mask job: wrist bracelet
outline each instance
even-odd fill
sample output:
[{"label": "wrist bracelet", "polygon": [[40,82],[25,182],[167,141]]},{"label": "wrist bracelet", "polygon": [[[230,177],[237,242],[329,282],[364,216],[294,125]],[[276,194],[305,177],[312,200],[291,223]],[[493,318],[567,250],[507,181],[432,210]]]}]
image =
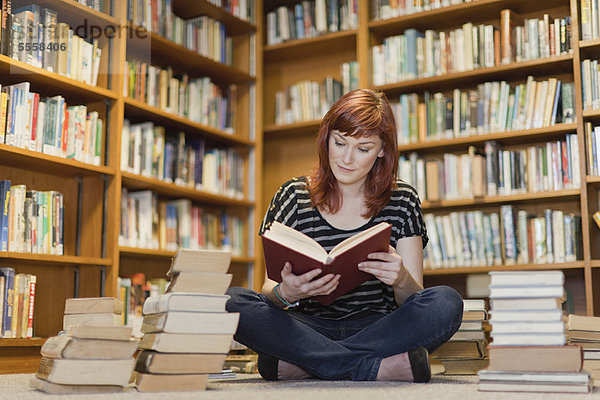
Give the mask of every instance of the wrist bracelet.
[{"label": "wrist bracelet", "polygon": [[297,299],[295,302],[291,303],[284,299],[278,292],[278,290],[277,290],[280,284],[279,282],[274,288],[274,293],[277,298],[281,303],[285,305],[284,309],[286,309],[286,310],[293,307],[299,306],[299,302]]}]

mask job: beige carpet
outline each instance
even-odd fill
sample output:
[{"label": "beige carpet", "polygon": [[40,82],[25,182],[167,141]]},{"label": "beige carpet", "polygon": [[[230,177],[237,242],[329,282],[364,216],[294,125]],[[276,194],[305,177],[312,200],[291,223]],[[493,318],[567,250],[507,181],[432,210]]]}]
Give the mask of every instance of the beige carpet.
[{"label": "beige carpet", "polygon": [[138,393],[132,388],[127,388],[124,393],[116,394],[75,395],[63,396],[49,395],[31,390],[28,385],[31,374],[20,374],[18,375],[0,375],[0,399],[55,399],[63,397],[80,400],[107,399],[145,399],[170,400],[193,399],[228,400],[376,400],[380,399],[423,400],[465,400],[478,399],[501,400],[507,399],[552,400],[595,398],[600,400],[600,387],[596,387],[593,394],[544,394],[486,393],[477,391],[477,378],[473,376],[452,376],[435,375],[429,384],[334,381],[307,380],[280,382],[267,382],[261,379],[259,375],[248,375],[238,374],[237,378],[232,380],[210,381],[208,390],[201,392],[167,393]]}]

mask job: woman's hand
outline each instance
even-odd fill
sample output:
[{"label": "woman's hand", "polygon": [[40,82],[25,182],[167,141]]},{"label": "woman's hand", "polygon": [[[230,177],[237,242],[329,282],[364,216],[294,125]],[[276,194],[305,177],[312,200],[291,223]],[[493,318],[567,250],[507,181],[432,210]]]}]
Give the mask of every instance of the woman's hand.
[{"label": "woman's hand", "polygon": [[297,300],[318,295],[327,295],[337,288],[340,279],[340,275],[328,274],[313,281],[322,271],[319,269],[312,270],[302,275],[294,275],[292,272],[292,267],[290,263],[286,262],[281,272],[282,280],[277,289],[278,293],[287,301],[291,303]]},{"label": "woman's hand", "polygon": [[404,265],[402,258],[391,245],[389,248],[389,253],[381,252],[372,253],[368,255],[368,261],[365,261],[358,264],[359,271],[360,270],[371,274],[384,283],[391,286],[396,286],[405,279],[407,271]]}]

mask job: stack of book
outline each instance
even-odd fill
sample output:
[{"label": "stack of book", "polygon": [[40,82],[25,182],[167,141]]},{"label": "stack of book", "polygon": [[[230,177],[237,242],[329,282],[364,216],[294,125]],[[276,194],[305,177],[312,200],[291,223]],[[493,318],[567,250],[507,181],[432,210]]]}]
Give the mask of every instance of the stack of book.
[{"label": "stack of book", "polygon": [[168,275],[172,278],[165,294],[148,298],[144,303],[143,310],[144,317],[141,330],[144,335],[140,342],[140,349],[135,366],[137,390],[141,392],[182,391],[197,391],[206,389],[209,374],[221,373],[226,356],[230,348],[239,318],[239,313],[226,313],[225,304],[229,296],[223,295],[231,283],[232,275],[227,273],[231,259],[230,253],[216,250],[193,250],[181,249],[173,259]]},{"label": "stack of book", "polygon": [[591,389],[591,379],[588,373],[582,370],[583,359],[581,347],[573,345],[566,345],[565,323],[561,305],[564,298],[564,275],[562,271],[503,271],[490,273],[491,333],[493,341],[489,348],[489,367],[479,372],[479,391],[539,392],[571,392],[588,393]]},{"label": "stack of book", "polygon": [[120,392],[129,383],[134,365],[134,354],[137,349],[137,341],[131,338],[131,328],[120,326],[120,319],[115,323],[115,319],[105,317],[114,315],[121,317],[115,312],[124,308],[122,302],[114,298],[79,298],[66,300],[64,326],[65,332],[46,341],[41,350],[42,359],[37,373],[30,382],[31,387],[43,392],[56,394]]},{"label": "stack of book", "polygon": [[441,346],[433,353],[432,357],[440,360],[445,369],[445,374],[452,375],[473,375],[488,365],[487,352],[486,354],[487,342],[484,324],[486,324],[487,316],[485,301],[480,299],[463,300],[464,306],[463,315],[463,319],[459,329],[452,338]]},{"label": "stack of book", "polygon": [[572,314],[568,316],[567,326],[568,330],[568,340],[570,344],[579,345],[583,350],[583,368],[594,378],[600,378],[600,317],[584,316],[580,316]]}]

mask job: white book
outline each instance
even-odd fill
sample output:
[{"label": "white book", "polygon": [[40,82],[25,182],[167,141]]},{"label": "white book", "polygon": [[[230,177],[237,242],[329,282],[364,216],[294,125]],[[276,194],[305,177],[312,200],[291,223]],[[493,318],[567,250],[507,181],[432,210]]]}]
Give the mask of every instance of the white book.
[{"label": "white book", "polygon": [[490,304],[492,312],[499,311],[518,311],[522,310],[530,311],[551,310],[561,310],[562,299],[550,297],[543,297],[539,298],[528,298],[526,302],[519,298],[495,299],[490,299]]},{"label": "white book", "polygon": [[517,333],[513,334],[503,333],[496,333],[492,330],[490,335],[493,339],[491,345],[496,346],[561,346],[566,344],[566,335],[563,333],[551,333],[547,334],[533,333]]},{"label": "white book", "polygon": [[562,321],[564,313],[559,309],[555,309],[551,310],[495,310],[491,312],[490,323],[503,322],[518,322],[516,321],[525,322],[548,321]]},{"label": "white book", "polygon": [[491,277],[491,285],[498,287],[501,286],[510,286],[514,287],[527,286],[525,287],[538,285],[543,286],[553,285],[555,286],[564,284],[564,273],[560,270],[554,270],[550,271],[493,271],[489,273]]},{"label": "white book", "polygon": [[143,306],[143,315],[161,313],[169,311],[211,312],[225,312],[225,305],[230,296],[225,295],[218,295],[191,293],[169,293],[158,296],[153,296],[146,299]]},{"label": "white book", "polygon": [[548,383],[552,382],[561,383],[581,383],[579,384],[589,383],[590,379],[589,373],[584,371],[576,373],[540,372],[515,372],[495,371],[484,369],[478,372],[479,379],[482,380],[505,381],[514,382],[533,382]]},{"label": "white book", "polygon": [[565,333],[565,325],[563,321],[549,321],[551,322],[541,321],[534,322],[530,321],[502,321],[494,320],[489,322],[492,324],[492,331],[496,334],[500,334],[504,333],[508,334],[515,333]]},{"label": "white book", "polygon": [[527,287],[496,287],[490,284],[490,298],[523,298],[540,297],[561,298],[565,296],[563,286],[545,286],[533,287],[535,286]]},{"label": "white book", "polygon": [[239,317],[239,313],[219,313],[187,312],[171,311],[167,313],[154,314],[145,316],[141,328],[141,333],[156,333],[163,332],[168,333],[223,334],[231,334],[236,332]]}]

